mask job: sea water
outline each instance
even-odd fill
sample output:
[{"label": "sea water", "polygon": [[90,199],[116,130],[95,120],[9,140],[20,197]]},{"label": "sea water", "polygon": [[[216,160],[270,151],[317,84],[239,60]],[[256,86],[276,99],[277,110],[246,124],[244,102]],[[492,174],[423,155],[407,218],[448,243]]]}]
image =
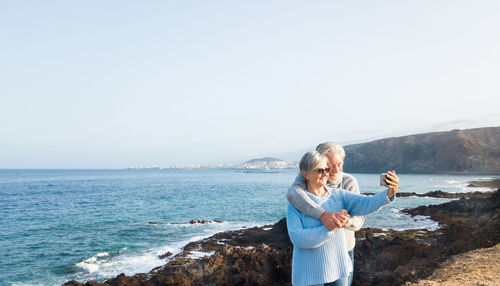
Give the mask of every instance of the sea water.
[{"label": "sea water", "polygon": [[[229,170],[0,170],[0,285],[58,285],[70,280],[86,281],[91,279],[102,280],[123,273],[129,275],[146,272],[169,261],[158,256],[167,252],[178,253],[186,243],[204,238],[221,231],[271,224],[286,216],[286,192],[297,174],[297,170],[261,171]],[[399,230],[412,228],[435,229],[440,226],[426,217],[412,217],[399,213],[400,209],[445,202],[450,199],[410,197],[399,198],[392,204],[378,212],[367,216],[364,226]],[[483,176],[412,175],[401,174],[400,192],[411,192],[422,193],[438,190],[453,192],[485,191],[486,189],[466,187],[469,180],[488,179]],[[354,174],[358,181],[362,192],[377,192],[384,189],[378,185],[379,174]],[[219,220],[223,223],[189,224],[191,219],[210,220]],[[198,253],[202,256],[208,253]]]}]

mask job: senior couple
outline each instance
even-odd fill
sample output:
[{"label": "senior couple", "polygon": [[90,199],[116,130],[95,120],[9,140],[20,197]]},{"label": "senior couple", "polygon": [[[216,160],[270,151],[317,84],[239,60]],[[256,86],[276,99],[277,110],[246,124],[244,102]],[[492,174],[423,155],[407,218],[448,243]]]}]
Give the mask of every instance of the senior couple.
[{"label": "senior couple", "polygon": [[362,216],[376,211],[393,201],[399,185],[399,180],[394,171],[388,173],[386,181],[387,189],[372,196],[361,196],[358,184],[354,177],[342,171],[345,152],[340,144],[328,141],[317,146],[316,151],[307,152],[302,158],[299,164],[300,173],[286,195],[289,203],[287,214],[287,225],[290,238],[294,246],[292,264],[292,285],[351,285],[353,276],[354,258],[353,251],[355,243],[354,231],[359,230],[365,221]]}]

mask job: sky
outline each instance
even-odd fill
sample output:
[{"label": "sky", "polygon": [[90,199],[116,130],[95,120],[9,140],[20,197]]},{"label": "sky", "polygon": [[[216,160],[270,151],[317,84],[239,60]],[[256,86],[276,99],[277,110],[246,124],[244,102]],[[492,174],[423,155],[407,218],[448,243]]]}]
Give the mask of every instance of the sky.
[{"label": "sky", "polygon": [[0,0],[0,168],[122,168],[145,165],[180,165],[210,163],[230,163],[303,149],[325,141],[352,142],[431,131],[444,131],[456,125],[468,127],[500,126],[500,1],[233,1],[91,1],[34,1]]}]

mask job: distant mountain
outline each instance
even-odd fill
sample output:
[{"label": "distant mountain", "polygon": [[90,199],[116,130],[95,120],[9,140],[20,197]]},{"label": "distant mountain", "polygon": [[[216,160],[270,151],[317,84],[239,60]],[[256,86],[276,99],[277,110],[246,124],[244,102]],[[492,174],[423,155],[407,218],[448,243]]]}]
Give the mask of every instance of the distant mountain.
[{"label": "distant mountain", "polygon": [[344,168],[347,172],[376,173],[388,170],[395,170],[402,173],[446,173],[469,174],[500,174],[500,126],[460,130],[456,129],[446,132],[435,132],[383,139],[370,142],[345,146],[346,156]]},{"label": "distant mountain", "polygon": [[291,164],[287,162],[280,159],[269,157],[264,157],[266,158],[253,159],[241,164],[234,166],[234,168],[243,169],[283,169],[294,168],[298,167],[294,164]]},{"label": "distant mountain", "polygon": [[[388,129],[372,130],[354,131],[354,133],[349,133],[343,134],[337,137],[328,137],[321,140],[318,144],[322,142],[331,141],[339,142],[342,146],[346,146],[361,143],[368,142],[385,138],[405,136],[431,132],[445,132],[454,129],[470,129],[497,126],[500,122],[500,113],[495,113],[493,114],[479,115],[473,118],[461,118],[453,121],[443,122],[427,125],[422,125],[419,123],[415,123],[414,126],[407,127],[403,129]],[[315,150],[316,145],[311,145],[306,148],[285,152],[264,154],[270,156],[277,157],[289,162],[298,162],[307,151]],[[347,140],[346,138],[351,138]]]},{"label": "distant mountain", "polygon": [[284,160],[282,160],[277,158],[269,157],[263,157],[265,158],[254,159],[250,160],[244,163],[252,164],[250,163],[267,162],[279,162]]}]

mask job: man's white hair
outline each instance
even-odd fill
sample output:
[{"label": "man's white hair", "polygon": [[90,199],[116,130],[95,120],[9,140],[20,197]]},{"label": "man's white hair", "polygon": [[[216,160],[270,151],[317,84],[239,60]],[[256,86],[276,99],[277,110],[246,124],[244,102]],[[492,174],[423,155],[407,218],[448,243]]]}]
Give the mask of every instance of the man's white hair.
[{"label": "man's white hair", "polygon": [[345,157],[345,151],[342,146],[338,143],[334,142],[325,142],[320,144],[316,147],[316,151],[317,151],[326,156],[332,155],[335,154],[340,154],[344,159]]}]

